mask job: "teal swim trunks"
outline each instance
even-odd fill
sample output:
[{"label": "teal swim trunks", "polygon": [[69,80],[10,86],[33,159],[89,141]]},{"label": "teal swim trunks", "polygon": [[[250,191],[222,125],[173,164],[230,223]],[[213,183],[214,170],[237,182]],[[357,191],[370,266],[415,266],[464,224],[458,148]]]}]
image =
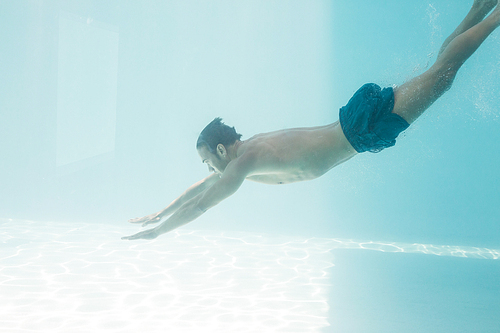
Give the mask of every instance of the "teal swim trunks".
[{"label": "teal swim trunks", "polygon": [[339,120],[344,134],[349,142],[358,153],[369,151],[373,153],[379,152],[384,149],[395,145],[397,136],[409,127],[409,123],[399,115],[392,113],[394,106],[394,92],[392,87],[382,89],[377,84],[369,83],[364,85],[352,96],[347,105],[341,108],[339,114]]}]

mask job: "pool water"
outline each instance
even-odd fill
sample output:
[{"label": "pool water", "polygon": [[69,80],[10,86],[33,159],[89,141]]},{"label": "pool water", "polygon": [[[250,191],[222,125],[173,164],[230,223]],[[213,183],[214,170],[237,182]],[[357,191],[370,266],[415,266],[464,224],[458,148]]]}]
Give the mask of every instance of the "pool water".
[{"label": "pool water", "polygon": [[139,232],[140,226],[126,223],[128,219],[160,211],[188,187],[208,175],[194,147],[199,133],[214,117],[221,117],[247,139],[255,134],[288,128],[326,125],[338,121],[338,111],[361,85],[372,81],[384,87],[399,85],[430,68],[442,43],[467,14],[473,1],[273,1],[215,1],[27,0],[0,2],[0,188],[0,332],[10,332],[435,332],[500,332],[499,306],[500,166],[500,34],[496,30],[462,67],[452,87],[398,138],[395,146],[377,154],[362,153],[313,181],[273,187],[246,181],[236,193],[193,222],[153,241],[123,241],[119,238]]}]

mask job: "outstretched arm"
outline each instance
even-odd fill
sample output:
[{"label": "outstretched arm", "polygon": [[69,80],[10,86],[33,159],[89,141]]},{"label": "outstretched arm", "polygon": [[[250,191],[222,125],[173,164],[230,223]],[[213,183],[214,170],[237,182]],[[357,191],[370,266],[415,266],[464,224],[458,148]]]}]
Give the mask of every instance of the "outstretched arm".
[{"label": "outstretched arm", "polygon": [[245,163],[241,157],[229,163],[220,179],[209,188],[197,196],[184,203],[174,214],[163,223],[152,229],[146,230],[133,235],[121,238],[126,240],[145,239],[153,239],[164,233],[168,232],[192,221],[199,217],[206,211],[237,191],[248,174],[250,169],[249,163]]},{"label": "outstretched arm", "polygon": [[143,217],[131,219],[128,221],[131,223],[142,223],[142,227],[143,226],[160,222],[164,218],[174,213],[185,203],[191,199],[195,197],[210,187],[221,178],[218,175],[214,173],[189,187],[186,191],[177,198],[164,209],[157,213],[154,213]]}]

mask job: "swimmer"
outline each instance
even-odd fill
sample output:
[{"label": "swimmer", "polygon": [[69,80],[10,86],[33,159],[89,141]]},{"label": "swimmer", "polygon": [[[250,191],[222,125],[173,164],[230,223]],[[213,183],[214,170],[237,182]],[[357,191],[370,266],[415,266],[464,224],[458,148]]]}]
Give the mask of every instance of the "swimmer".
[{"label": "swimmer", "polygon": [[382,89],[374,84],[366,84],[358,90],[345,106],[340,109],[339,121],[324,126],[289,129],[256,135],[241,142],[241,135],[217,118],[205,127],[199,136],[197,143],[198,153],[212,174],[192,186],[160,212],[130,220],[131,223],[140,223],[144,226],[164,221],[155,227],[121,239],[151,239],[191,222],[208,210],[237,191],[245,179],[267,184],[285,184],[316,179],[334,167],[365,151],[377,152],[394,145],[397,137],[442,95],[450,88],[459,69],[481,44],[500,24],[500,7],[497,0],[475,0],[469,13],[452,34],[445,40],[433,65],[427,71],[398,87]]}]

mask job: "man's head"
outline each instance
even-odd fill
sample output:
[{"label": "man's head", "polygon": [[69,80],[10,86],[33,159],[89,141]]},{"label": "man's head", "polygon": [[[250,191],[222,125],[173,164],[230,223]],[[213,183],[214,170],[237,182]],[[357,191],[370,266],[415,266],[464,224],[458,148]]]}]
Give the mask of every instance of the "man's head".
[{"label": "man's head", "polygon": [[240,139],[242,135],[237,133],[233,127],[228,126],[223,123],[221,118],[215,118],[212,122],[207,125],[202,131],[199,136],[196,145],[198,152],[202,158],[203,162],[209,164],[209,169],[221,174],[229,162],[227,151],[234,143]]}]

